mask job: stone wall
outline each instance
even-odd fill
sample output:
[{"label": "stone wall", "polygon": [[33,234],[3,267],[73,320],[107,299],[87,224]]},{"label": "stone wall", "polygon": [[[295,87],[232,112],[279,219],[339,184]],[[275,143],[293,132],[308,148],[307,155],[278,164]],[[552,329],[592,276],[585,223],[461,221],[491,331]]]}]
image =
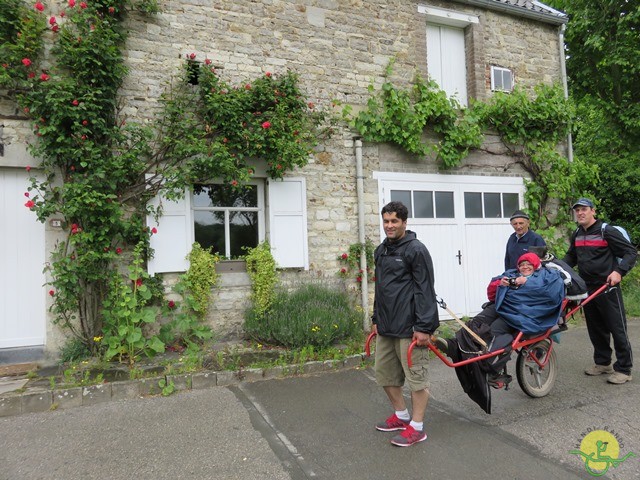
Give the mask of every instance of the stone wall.
[{"label": "stone wall", "polygon": [[[211,2],[200,0],[160,1],[162,13],[148,18],[133,14],[128,21],[129,33],[125,56],[130,73],[121,91],[124,115],[131,121],[152,121],[159,108],[158,99],[175,80],[186,55],[195,52],[198,60],[211,59],[223,78],[233,83],[252,79],[268,71],[277,74],[290,69],[298,73],[309,100],[329,110],[333,99],[359,107],[369,99],[368,85],[382,85],[384,71],[390,60],[395,57],[394,81],[407,85],[417,71],[426,76],[426,56],[425,17],[418,12],[418,5],[426,4],[479,15],[480,22],[466,29],[469,96],[484,100],[490,96],[490,64],[513,69],[517,83],[529,88],[540,82],[551,83],[561,80],[557,27],[479,9],[455,2],[427,0],[416,1],[396,0],[226,0]],[[308,231],[311,274],[333,277],[339,269],[337,254],[358,241],[354,134],[344,127],[319,147],[307,166],[294,174],[307,177]],[[438,168],[433,159],[416,159],[391,146],[364,144],[366,236],[376,241],[379,234],[378,194],[377,183],[372,177],[374,171],[436,173]],[[493,154],[474,152],[457,168],[446,173],[522,175],[522,171],[510,162],[493,137],[488,137],[485,148]],[[30,129],[18,119],[5,121],[4,136],[13,144],[24,145],[30,138]],[[231,294],[232,299],[218,309],[220,317],[229,318],[230,331],[237,331],[238,316],[230,312],[246,305]],[[2,113],[20,114],[6,100],[2,100]],[[58,14],[67,2],[53,2],[48,14]],[[0,167],[12,161],[0,157]],[[219,305],[228,293],[219,292]],[[23,157],[17,164],[23,166],[26,161]]]}]

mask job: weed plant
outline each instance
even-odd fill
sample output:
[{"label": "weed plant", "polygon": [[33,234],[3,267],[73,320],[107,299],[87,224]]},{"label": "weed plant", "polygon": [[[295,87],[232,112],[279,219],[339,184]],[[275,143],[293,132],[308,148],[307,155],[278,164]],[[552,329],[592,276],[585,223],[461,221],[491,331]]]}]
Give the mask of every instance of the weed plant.
[{"label": "weed plant", "polygon": [[320,283],[301,284],[291,291],[282,289],[277,291],[270,309],[262,315],[258,314],[255,309],[249,310],[245,318],[245,331],[250,338],[265,344],[278,345],[293,349],[300,349],[311,346],[321,348],[325,348],[347,339],[361,336],[361,315],[356,309],[348,293]]}]

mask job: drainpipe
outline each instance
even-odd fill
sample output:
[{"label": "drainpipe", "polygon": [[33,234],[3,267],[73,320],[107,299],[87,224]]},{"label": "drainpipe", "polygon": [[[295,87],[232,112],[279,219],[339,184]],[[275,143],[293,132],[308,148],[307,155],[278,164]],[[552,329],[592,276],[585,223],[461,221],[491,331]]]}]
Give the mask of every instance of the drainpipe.
[{"label": "drainpipe", "polygon": [[363,272],[361,279],[361,302],[363,310],[363,331],[369,331],[370,327],[368,292],[368,287],[367,264],[365,245],[366,240],[365,233],[364,191],[364,179],[362,161],[362,141],[359,137],[355,137],[354,140],[356,163],[356,177],[357,195],[358,217],[358,240],[361,246],[360,263],[360,268]]},{"label": "drainpipe", "polygon": [[[566,24],[562,24],[560,27],[558,37],[560,53],[560,62],[562,81],[564,92],[565,99],[568,99],[569,96],[566,69],[565,54],[564,47],[564,33],[566,29]],[[573,160],[572,135],[570,130],[567,137],[568,161],[571,163]]]}]

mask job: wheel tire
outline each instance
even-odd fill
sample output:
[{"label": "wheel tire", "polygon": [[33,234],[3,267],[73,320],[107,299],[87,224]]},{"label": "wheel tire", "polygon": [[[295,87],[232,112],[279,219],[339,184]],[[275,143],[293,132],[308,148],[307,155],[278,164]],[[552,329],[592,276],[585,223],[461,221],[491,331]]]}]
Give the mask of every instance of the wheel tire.
[{"label": "wheel tire", "polygon": [[550,348],[551,344],[550,340],[543,340],[539,342],[521,350],[518,355],[516,365],[516,374],[519,386],[529,397],[538,398],[546,396],[552,389],[557,376],[557,362],[555,350],[551,350],[548,362],[542,370],[529,356],[529,352],[534,352],[540,358],[544,358]]}]

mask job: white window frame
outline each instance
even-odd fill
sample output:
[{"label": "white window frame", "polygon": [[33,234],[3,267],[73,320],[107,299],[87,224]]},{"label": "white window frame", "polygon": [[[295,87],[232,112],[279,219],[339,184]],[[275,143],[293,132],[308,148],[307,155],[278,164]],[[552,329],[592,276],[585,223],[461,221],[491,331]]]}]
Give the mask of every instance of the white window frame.
[{"label": "white window frame", "polygon": [[[515,84],[515,78],[512,70],[502,67],[491,65],[491,91],[499,91],[508,93],[512,92]],[[508,88],[504,88],[504,81],[505,75],[508,75],[511,86]]]},{"label": "white window frame", "polygon": [[[224,212],[225,252],[218,252],[228,259],[231,257],[230,216],[230,212],[258,212],[258,243],[264,241],[265,237],[265,189],[263,181],[253,180],[246,183],[249,185],[253,185],[257,186],[257,207],[197,207],[192,205],[191,209],[194,212],[199,211]],[[224,183],[215,181],[213,182],[202,183],[202,185],[221,185]],[[194,230],[194,239],[195,237],[195,215],[192,215],[192,227]],[[190,195],[193,196],[193,191],[190,191]]]}]

